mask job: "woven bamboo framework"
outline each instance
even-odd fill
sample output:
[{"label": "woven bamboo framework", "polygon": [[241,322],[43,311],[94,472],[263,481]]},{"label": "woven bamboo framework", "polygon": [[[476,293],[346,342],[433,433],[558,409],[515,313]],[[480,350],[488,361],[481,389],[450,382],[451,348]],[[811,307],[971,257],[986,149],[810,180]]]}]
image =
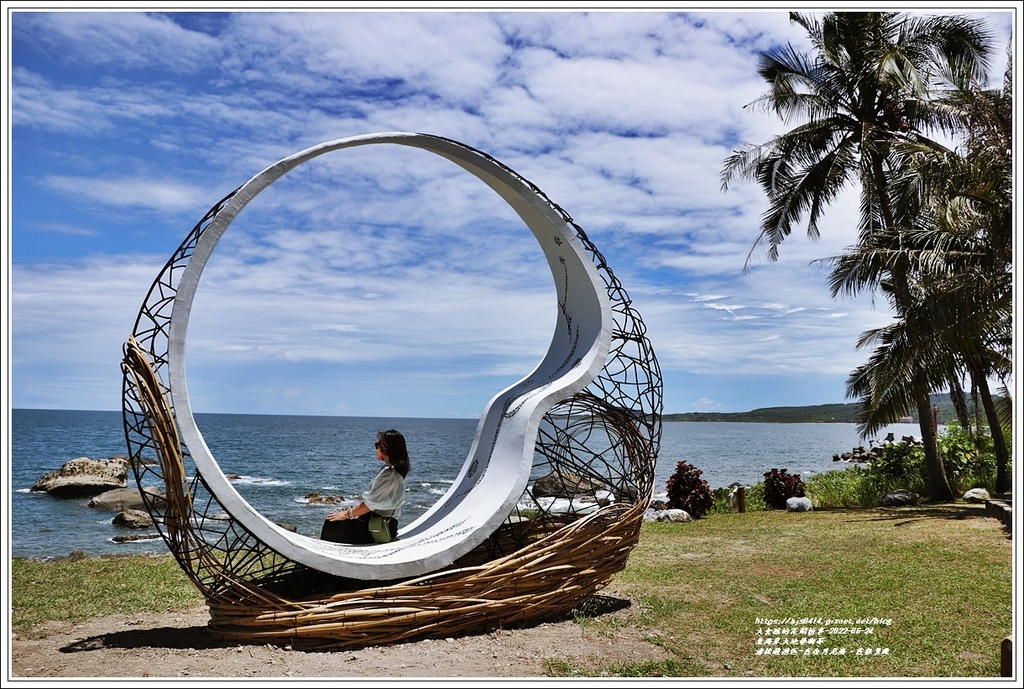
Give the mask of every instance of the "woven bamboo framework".
[{"label": "woven bamboo framework", "polygon": [[[601,279],[613,317],[610,347],[599,372],[585,387],[550,406],[539,425],[533,445],[531,483],[504,519],[470,551],[426,574],[393,578],[342,576],[307,565],[281,553],[233,515],[194,462],[187,443],[182,440],[167,371],[173,306],[182,276],[200,239],[238,190],[218,202],[189,233],[153,282],[123,350],[123,414],[125,435],[134,475],[144,502],[168,548],[208,601],[211,630],[220,637],[246,642],[281,642],[305,648],[357,647],[432,636],[445,636],[526,622],[568,613],[605,585],[624,566],[637,538],[652,492],[661,435],[662,385],[660,370],[643,321],[605,259],[577,224],[532,184],[503,165],[503,169],[543,198],[576,235]],[[564,510],[536,490],[539,478],[574,489],[578,497]],[[155,484],[164,491],[143,490]]]}]

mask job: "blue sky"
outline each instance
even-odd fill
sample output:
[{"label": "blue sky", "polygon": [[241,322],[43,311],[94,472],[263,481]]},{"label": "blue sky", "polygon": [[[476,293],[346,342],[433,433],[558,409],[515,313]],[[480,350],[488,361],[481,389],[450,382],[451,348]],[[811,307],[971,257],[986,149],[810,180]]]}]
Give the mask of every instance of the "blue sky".
[{"label": "blue sky", "polygon": [[[190,230],[217,201],[271,163],[320,142],[373,132],[418,131],[456,139],[495,157],[538,186],[582,227],[605,257],[644,319],[665,380],[665,412],[742,411],[760,407],[843,402],[846,377],[869,353],[855,347],[859,334],[892,318],[883,301],[829,298],[826,269],[813,261],[840,253],[855,241],[856,198],[843,199],[829,210],[819,242],[794,233],[774,264],[755,249],[749,271],[743,266],[757,236],[764,195],[751,183],[720,189],[722,162],[739,143],[761,143],[785,127],[772,116],[743,108],[766,89],[756,74],[757,53],[787,42],[806,49],[805,37],[781,9],[734,12],[711,9],[620,11],[316,11],[178,12],[23,11],[10,2],[4,26],[8,192],[5,196],[5,395],[13,408],[120,409],[120,350],[152,281]],[[289,175],[256,199],[229,229],[203,274],[188,333],[188,389],[194,411],[377,416],[477,417],[491,396],[533,369],[548,345],[555,314],[553,284],[536,241],[507,206],[478,181],[441,158],[402,147],[374,146],[327,155]],[[1009,2],[984,16],[996,38],[996,76],[1002,76],[1003,48],[1017,19]]]}]

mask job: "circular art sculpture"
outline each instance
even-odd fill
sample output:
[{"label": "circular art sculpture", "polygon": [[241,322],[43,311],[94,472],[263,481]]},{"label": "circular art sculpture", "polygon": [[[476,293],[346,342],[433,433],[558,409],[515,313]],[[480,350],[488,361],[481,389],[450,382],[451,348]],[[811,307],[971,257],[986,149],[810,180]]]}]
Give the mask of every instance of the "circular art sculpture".
[{"label": "circular art sculpture", "polygon": [[[279,641],[311,647],[358,646],[507,625],[568,612],[624,567],[651,497],[661,434],[661,375],[641,318],[604,259],[579,226],[535,186],[490,156],[451,139],[416,133],[380,133],[337,140],[309,148],[268,167],[216,204],[186,237],[151,286],[124,348],[123,418],[127,445],[141,496],[170,550],[204,595],[211,610],[211,629],[222,637],[250,641]],[[389,144],[412,147],[447,158],[498,192],[534,234],[551,270],[558,303],[556,325],[547,353],[533,371],[492,398],[480,418],[472,447],[451,488],[422,516],[401,529],[395,542],[365,546],[329,543],[285,529],[255,510],[232,486],[207,447],[193,416],[186,382],[185,347],[190,312],[203,269],[227,227],[256,195],[294,168],[321,155],[360,146]],[[568,509],[555,511],[549,496],[570,491],[575,497]],[[142,490],[156,483],[163,491]]]}]

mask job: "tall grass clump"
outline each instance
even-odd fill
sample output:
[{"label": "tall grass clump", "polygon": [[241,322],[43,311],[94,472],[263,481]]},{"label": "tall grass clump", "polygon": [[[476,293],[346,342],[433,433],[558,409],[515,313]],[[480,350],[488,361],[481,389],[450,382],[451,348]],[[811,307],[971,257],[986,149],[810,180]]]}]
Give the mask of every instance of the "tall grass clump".
[{"label": "tall grass clump", "polygon": [[732,493],[732,487],[719,487],[712,490],[713,503],[708,514],[725,514],[735,511],[731,503]]},{"label": "tall grass clump", "polygon": [[815,508],[850,508],[863,507],[865,498],[863,492],[864,482],[864,472],[858,464],[845,469],[829,471],[811,476],[805,483],[805,492]]},{"label": "tall grass clump", "polygon": [[[733,486],[716,488],[712,492],[714,502],[708,514],[729,514],[737,511],[732,504],[732,496]],[[746,511],[762,511],[767,509],[764,497],[765,488],[763,481],[751,486],[745,486],[745,505]]]},{"label": "tall grass clump", "polygon": [[763,482],[760,482],[746,489],[746,507],[747,511],[763,511],[768,509],[765,497],[765,487]]}]

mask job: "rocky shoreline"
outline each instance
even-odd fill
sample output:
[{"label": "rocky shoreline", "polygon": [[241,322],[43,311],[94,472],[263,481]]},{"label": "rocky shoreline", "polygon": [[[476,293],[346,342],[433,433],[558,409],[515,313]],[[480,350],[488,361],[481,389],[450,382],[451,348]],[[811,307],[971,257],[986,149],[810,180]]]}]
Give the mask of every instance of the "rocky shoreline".
[{"label": "rocky shoreline", "polygon": [[[81,457],[70,460],[56,470],[44,474],[29,489],[33,492],[44,492],[59,499],[90,498],[87,507],[114,513],[111,520],[114,525],[134,531],[156,528],[146,506],[143,491],[128,487],[128,475],[131,468],[131,460],[124,456],[114,456],[103,459]],[[160,538],[157,533],[114,536],[115,542],[122,542]],[[160,487],[148,486],[143,489],[150,499],[163,499],[164,493]]]},{"label": "rocky shoreline", "polygon": [[[29,490],[33,492],[44,492],[58,499],[88,498],[87,507],[112,513],[110,524],[127,531],[111,538],[117,543],[160,539],[147,502],[158,510],[165,497],[163,487],[147,486],[141,491],[134,487],[129,487],[130,459],[124,456],[113,456],[102,459],[79,457],[66,462],[60,468],[42,475]],[[549,475],[536,480],[530,489],[535,499],[542,502],[560,501],[573,510],[584,512],[610,502],[614,496],[605,487],[585,478],[567,474],[562,476]],[[663,499],[653,499],[644,520],[686,522],[693,518],[683,510],[670,508]],[[302,498],[310,504],[332,505],[345,503],[344,495],[309,493]],[[283,529],[296,530],[294,524],[278,523]],[[79,551],[74,551],[67,557],[86,557]],[[226,475],[229,481],[240,477],[232,475]],[[558,507],[551,503],[550,510]]]},{"label": "rocky shoreline", "polygon": [[860,463],[869,463],[880,457],[888,445],[905,445],[909,446],[920,445],[921,441],[914,436],[903,436],[898,442],[895,438],[894,433],[890,432],[885,438],[878,440],[870,440],[868,448],[861,446],[854,447],[851,452],[833,455],[833,461],[837,462]]},{"label": "rocky shoreline", "polygon": [[[58,469],[42,476],[30,487],[32,492],[43,492],[60,499],[89,498],[87,507],[112,513],[111,523],[127,532],[111,538],[117,543],[160,539],[160,535],[147,504],[159,506],[164,499],[164,490],[157,486],[147,486],[142,490],[128,486],[131,460],[123,455],[102,459],[81,457],[68,461]],[[577,512],[596,508],[611,501],[613,496],[602,486],[582,477],[552,475],[538,479],[530,489],[535,499],[563,501]],[[851,452],[833,456],[834,461],[867,464],[876,459],[888,444],[920,444],[913,436],[906,436],[897,442],[891,433],[887,438],[871,442],[869,448],[857,447]],[[671,508],[663,497],[654,497],[644,517],[646,521],[690,522],[694,518],[684,510]],[[879,507],[892,507],[917,505],[920,496],[908,490],[892,490],[882,497]],[[346,497],[339,495],[309,493],[303,497],[310,504],[331,505],[344,503]],[[798,512],[809,511],[814,508],[808,498],[788,500],[786,510]],[[985,502],[991,498],[985,490],[976,488],[967,492],[962,498],[968,502]],[[73,551],[68,557],[86,557],[79,551]],[[295,530],[296,526],[282,523],[281,528]]]}]

